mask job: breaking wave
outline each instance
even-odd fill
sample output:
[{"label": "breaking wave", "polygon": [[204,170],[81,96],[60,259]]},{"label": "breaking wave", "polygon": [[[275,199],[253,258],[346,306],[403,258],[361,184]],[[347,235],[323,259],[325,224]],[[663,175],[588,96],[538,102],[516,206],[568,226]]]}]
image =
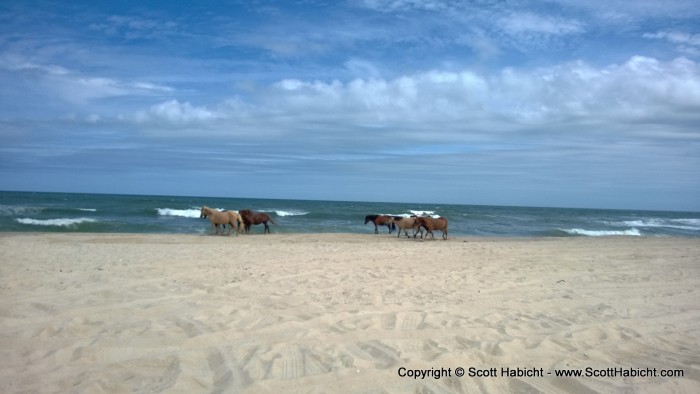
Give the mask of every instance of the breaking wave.
[{"label": "breaking wave", "polygon": [[301,210],[289,209],[282,209],[271,208],[267,209],[260,209],[257,211],[262,212],[273,212],[278,216],[282,217],[291,216],[301,216],[309,214],[309,212]]},{"label": "breaking wave", "polygon": [[645,228],[672,228],[693,231],[700,231],[700,219],[675,219],[653,218],[641,220],[633,220],[614,223],[609,223],[613,225]]},{"label": "breaking wave", "polygon": [[27,225],[46,226],[69,227],[78,225],[84,223],[92,223],[97,221],[95,219],[87,218],[69,218],[47,219],[43,220],[27,218],[18,218],[15,219],[18,223]]},{"label": "breaking wave", "polygon": [[642,235],[638,229],[632,228],[633,229],[619,231],[611,230],[595,230],[573,229],[564,229],[560,230],[572,235],[595,236],[640,236]]},{"label": "breaking wave", "polygon": [[200,208],[183,209],[161,208],[156,208],[156,210],[160,216],[171,216],[191,218],[199,218],[201,210]]},{"label": "breaking wave", "polygon": [[309,212],[298,210],[273,210],[273,213],[274,211],[276,215],[283,217],[288,216],[301,216],[309,214],[307,213]]},{"label": "breaking wave", "polygon": [[395,216],[402,217],[406,218],[416,216],[420,217],[423,216],[429,216],[434,218],[438,218],[441,216],[437,214],[436,215],[435,211],[415,210],[409,210],[410,213],[390,214],[386,214],[384,215],[391,216]]}]

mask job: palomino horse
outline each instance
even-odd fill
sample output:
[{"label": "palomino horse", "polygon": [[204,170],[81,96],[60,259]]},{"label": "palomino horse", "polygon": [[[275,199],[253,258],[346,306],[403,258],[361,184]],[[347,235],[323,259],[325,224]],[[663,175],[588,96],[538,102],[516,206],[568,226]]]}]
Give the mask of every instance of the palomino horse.
[{"label": "palomino horse", "polygon": [[270,233],[269,227],[267,223],[269,220],[272,224],[276,224],[266,213],[256,212],[246,209],[239,212],[242,218],[246,232],[247,234],[250,230],[251,225],[264,224],[264,233]]},{"label": "palomino horse", "polygon": [[398,216],[393,216],[394,224],[399,228],[398,232],[397,237],[400,237],[402,229],[407,237],[410,238],[407,231],[409,229],[413,229],[413,237],[414,239],[419,232],[422,239],[423,237],[423,232],[421,227],[416,222],[417,216],[406,217]]},{"label": "palomino horse", "polygon": [[364,223],[365,225],[370,222],[374,223],[375,229],[375,234],[378,234],[378,226],[387,226],[389,229],[389,234],[391,234],[396,227],[394,223],[394,218],[390,216],[384,215],[366,215]]},{"label": "palomino horse", "polygon": [[433,230],[441,230],[443,239],[447,240],[448,226],[448,220],[443,217],[438,218],[426,217],[417,217],[416,220],[417,225],[426,229],[426,239],[428,234],[430,234],[434,240]]},{"label": "palomino horse", "polygon": [[[229,232],[225,235],[230,235],[231,231],[235,226],[236,230],[236,237],[240,232],[240,224],[244,222],[238,212],[234,211],[220,211],[203,205],[200,212],[200,218],[209,218],[212,226],[213,235],[219,234],[219,225],[230,225]],[[221,231],[221,235],[223,235],[223,228]]]}]

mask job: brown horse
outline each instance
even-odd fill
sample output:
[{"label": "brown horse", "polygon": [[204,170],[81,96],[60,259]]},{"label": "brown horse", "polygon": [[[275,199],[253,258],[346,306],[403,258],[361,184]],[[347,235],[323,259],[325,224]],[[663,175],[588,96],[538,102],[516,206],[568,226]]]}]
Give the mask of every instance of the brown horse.
[{"label": "brown horse", "polygon": [[246,233],[250,232],[251,225],[264,224],[264,233],[270,233],[269,227],[267,223],[269,220],[272,224],[276,224],[266,213],[256,212],[246,209],[239,212],[243,220],[244,225]]},{"label": "brown horse", "polygon": [[423,232],[421,227],[416,222],[417,216],[406,217],[398,216],[394,216],[394,224],[399,228],[398,232],[397,237],[400,237],[402,229],[407,237],[410,238],[407,231],[409,229],[413,229],[413,237],[414,239],[419,232],[422,239],[423,237]]},{"label": "brown horse", "polygon": [[[234,211],[220,211],[203,205],[200,212],[200,218],[209,218],[212,226],[213,235],[219,234],[219,226],[221,225],[225,226],[226,224],[230,225],[229,232],[225,235],[230,235],[231,231],[235,226],[236,230],[236,237],[240,232],[240,224],[244,222],[238,212]],[[221,235],[223,235],[223,229],[221,229]]]},{"label": "brown horse", "polygon": [[389,229],[389,234],[391,234],[396,227],[394,223],[394,218],[390,216],[384,215],[366,215],[364,223],[365,225],[370,222],[374,223],[375,229],[375,234],[378,234],[378,226],[387,226]]},{"label": "brown horse", "polygon": [[426,239],[428,234],[430,234],[434,240],[433,230],[441,230],[443,239],[447,240],[448,226],[448,220],[443,217],[438,218],[426,217],[417,217],[416,220],[417,225],[426,229]]}]

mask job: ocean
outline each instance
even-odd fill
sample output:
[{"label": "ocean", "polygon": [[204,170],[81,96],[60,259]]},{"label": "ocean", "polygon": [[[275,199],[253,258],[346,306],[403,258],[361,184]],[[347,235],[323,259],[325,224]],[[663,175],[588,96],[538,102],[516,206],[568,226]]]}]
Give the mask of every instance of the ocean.
[{"label": "ocean", "polygon": [[[0,232],[82,232],[206,234],[210,229],[209,220],[199,218],[202,204],[219,209],[250,209],[268,213],[277,224],[270,226],[273,233],[374,233],[374,227],[371,223],[364,225],[364,217],[369,214],[382,214],[408,216],[412,214],[428,214],[449,218],[449,236],[522,237],[542,236],[553,237],[639,236],[671,236],[700,237],[700,212],[686,212],[495,206],[442,204],[327,201],[134,195],[20,192],[0,192]],[[252,233],[262,234],[263,226],[253,226]],[[388,229],[381,226],[379,234],[388,234]]]}]

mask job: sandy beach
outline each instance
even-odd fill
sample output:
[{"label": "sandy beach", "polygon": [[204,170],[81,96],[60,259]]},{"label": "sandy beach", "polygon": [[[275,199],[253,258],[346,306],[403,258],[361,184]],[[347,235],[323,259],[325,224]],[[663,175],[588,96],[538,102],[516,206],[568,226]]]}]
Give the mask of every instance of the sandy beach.
[{"label": "sandy beach", "polygon": [[[400,239],[384,234],[288,234],[227,236],[111,234],[0,234],[0,392],[183,392],[371,393],[572,392],[700,392],[700,239],[627,237],[499,239],[459,238],[431,241]],[[578,371],[581,377],[556,376]]]}]

